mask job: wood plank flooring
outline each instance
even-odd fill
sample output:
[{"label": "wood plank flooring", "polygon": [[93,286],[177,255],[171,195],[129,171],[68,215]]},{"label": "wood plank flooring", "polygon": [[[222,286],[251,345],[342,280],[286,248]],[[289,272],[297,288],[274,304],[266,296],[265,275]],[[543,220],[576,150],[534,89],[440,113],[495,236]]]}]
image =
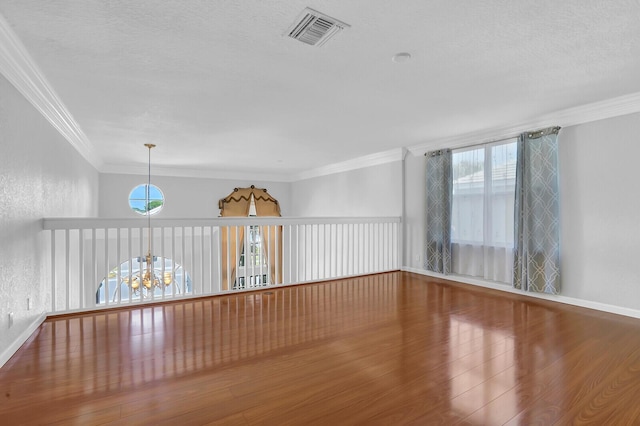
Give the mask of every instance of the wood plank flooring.
[{"label": "wood plank flooring", "polygon": [[552,425],[557,424],[640,425],[640,320],[472,287],[403,272],[396,272],[366,277],[113,311],[48,319],[0,371],[0,424],[96,424],[351,425]]}]

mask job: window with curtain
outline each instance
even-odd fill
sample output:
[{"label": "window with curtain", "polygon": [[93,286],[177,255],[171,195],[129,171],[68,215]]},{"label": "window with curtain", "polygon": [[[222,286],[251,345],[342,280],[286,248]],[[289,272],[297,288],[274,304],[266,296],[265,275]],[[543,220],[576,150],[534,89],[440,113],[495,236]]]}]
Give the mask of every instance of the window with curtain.
[{"label": "window with curtain", "polygon": [[452,190],[451,229],[452,273],[472,276],[490,280],[508,283],[512,282],[514,234],[514,207],[517,152],[517,139],[515,138],[489,144],[456,150],[452,154],[452,173],[453,177]]},{"label": "window with curtain", "polygon": [[560,294],[560,233],[559,212],[560,206],[558,164],[558,134],[561,127],[551,127],[521,134],[518,140],[518,163],[516,179],[514,268],[513,287],[524,291]]}]

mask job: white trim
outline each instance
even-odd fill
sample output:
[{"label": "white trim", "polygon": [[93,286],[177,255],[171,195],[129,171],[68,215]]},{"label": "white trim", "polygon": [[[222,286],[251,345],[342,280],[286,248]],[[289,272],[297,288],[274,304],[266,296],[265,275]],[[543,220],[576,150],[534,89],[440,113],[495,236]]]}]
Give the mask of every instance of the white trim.
[{"label": "white trim", "polygon": [[635,318],[640,318],[640,310],[628,308],[597,302],[558,295],[552,295],[537,293],[524,292],[513,288],[507,284],[500,284],[476,278],[459,276],[445,275],[425,270],[408,267],[402,267],[402,271],[410,272],[418,274],[447,280],[459,283],[472,285],[497,290],[519,295],[529,297],[591,309]]},{"label": "white trim", "polygon": [[360,157],[302,172],[292,175],[292,181],[297,181],[339,173],[392,162],[403,160],[403,147],[376,153]]},{"label": "white trim", "polygon": [[99,170],[102,162],[95,149],[71,114],[65,106],[36,64],[30,56],[26,49],[5,19],[0,14],[0,72],[51,124],[89,163]]},{"label": "white trim", "polygon": [[43,313],[32,322],[1,354],[0,352],[0,368],[10,359],[31,336],[41,324],[45,321],[47,317],[46,313]]},{"label": "white trim", "polygon": [[[4,18],[0,14],[0,72],[52,125],[81,155],[101,173],[134,174],[147,175],[146,167],[135,167],[110,164],[105,164],[98,154],[94,146],[87,137],[31,57],[18,37]],[[224,179],[243,179],[280,182],[291,182],[402,160],[402,147],[391,150],[372,154],[295,174],[268,172],[247,173],[243,172],[171,167],[155,167],[156,174],[165,176]]]},{"label": "white trim", "polygon": [[[266,182],[291,182],[290,175],[279,173],[268,173],[237,171],[227,171],[211,169],[184,168],[174,167],[159,166],[153,165],[153,176],[160,176],[181,177],[192,178],[206,178],[228,180],[250,180]],[[148,166],[130,166],[107,164],[101,168],[100,173],[109,174],[119,174],[142,175],[146,176],[148,173]]]},{"label": "white trim", "polygon": [[[203,227],[264,225],[316,225],[339,224],[368,224],[401,223],[401,217],[388,217],[225,217],[182,219],[153,219],[154,227]],[[131,228],[140,227],[141,218],[99,218],[95,217],[67,218],[57,217],[59,218],[45,218],[41,220],[42,230],[61,230],[82,229]]]},{"label": "white trim", "polygon": [[[92,144],[42,73],[6,20],[0,14],[0,71],[16,88],[89,163],[102,173],[145,174],[129,167],[123,167],[119,165],[105,165]],[[414,155],[420,155],[434,149],[457,147],[511,137],[524,131],[551,126],[567,127],[598,120],[640,112],[640,92],[562,110],[511,126],[485,129],[465,134],[442,138],[435,138],[407,148]],[[226,179],[248,179],[281,182],[292,182],[403,160],[403,148],[396,148],[297,173],[247,173],[198,169],[184,169],[172,167],[159,168],[159,172],[167,176]]]},{"label": "white trim", "polygon": [[[406,151],[403,147],[356,158],[342,162],[298,173],[251,172],[208,169],[186,168],[159,166],[154,166],[153,171],[154,176],[163,176],[197,178],[256,180],[276,182],[292,182],[339,173],[402,160]],[[100,169],[100,173],[115,174],[147,175],[148,171],[147,166],[138,166],[106,164]]]},{"label": "white trim", "polygon": [[635,93],[571,108],[543,115],[534,120],[527,121],[513,126],[487,129],[475,132],[439,139],[432,139],[420,144],[407,148],[414,155],[421,155],[432,150],[444,148],[456,148],[478,143],[483,143],[513,137],[523,132],[546,127],[555,126],[567,127],[609,118],[640,112],[640,92]]}]

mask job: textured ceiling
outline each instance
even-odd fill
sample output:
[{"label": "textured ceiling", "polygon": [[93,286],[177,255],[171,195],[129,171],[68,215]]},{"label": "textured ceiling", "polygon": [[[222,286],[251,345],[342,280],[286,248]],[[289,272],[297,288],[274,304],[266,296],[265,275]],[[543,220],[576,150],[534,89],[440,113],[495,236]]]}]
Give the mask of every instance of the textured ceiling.
[{"label": "textured ceiling", "polygon": [[[208,170],[289,175],[400,147],[409,147],[445,138],[509,126],[553,112],[640,91],[640,1],[527,0],[406,0],[395,2],[385,0],[271,1],[260,0],[210,1],[0,0],[1,13],[86,135],[107,170],[139,167],[146,162],[145,142],[159,145],[153,153],[154,164],[192,172]],[[307,5],[352,25],[321,48],[309,46],[282,35]],[[412,61],[395,64],[390,58],[397,52],[411,52]]]}]

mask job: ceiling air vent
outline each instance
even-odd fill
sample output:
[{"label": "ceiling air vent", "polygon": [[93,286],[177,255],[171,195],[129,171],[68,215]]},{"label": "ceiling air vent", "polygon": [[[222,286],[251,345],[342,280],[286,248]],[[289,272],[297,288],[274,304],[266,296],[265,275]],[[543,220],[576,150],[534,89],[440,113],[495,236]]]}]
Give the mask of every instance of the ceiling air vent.
[{"label": "ceiling air vent", "polygon": [[316,11],[310,8],[306,8],[294,23],[290,27],[287,32],[288,36],[310,45],[316,46],[320,47],[336,34],[342,30],[350,27],[350,25]]}]

